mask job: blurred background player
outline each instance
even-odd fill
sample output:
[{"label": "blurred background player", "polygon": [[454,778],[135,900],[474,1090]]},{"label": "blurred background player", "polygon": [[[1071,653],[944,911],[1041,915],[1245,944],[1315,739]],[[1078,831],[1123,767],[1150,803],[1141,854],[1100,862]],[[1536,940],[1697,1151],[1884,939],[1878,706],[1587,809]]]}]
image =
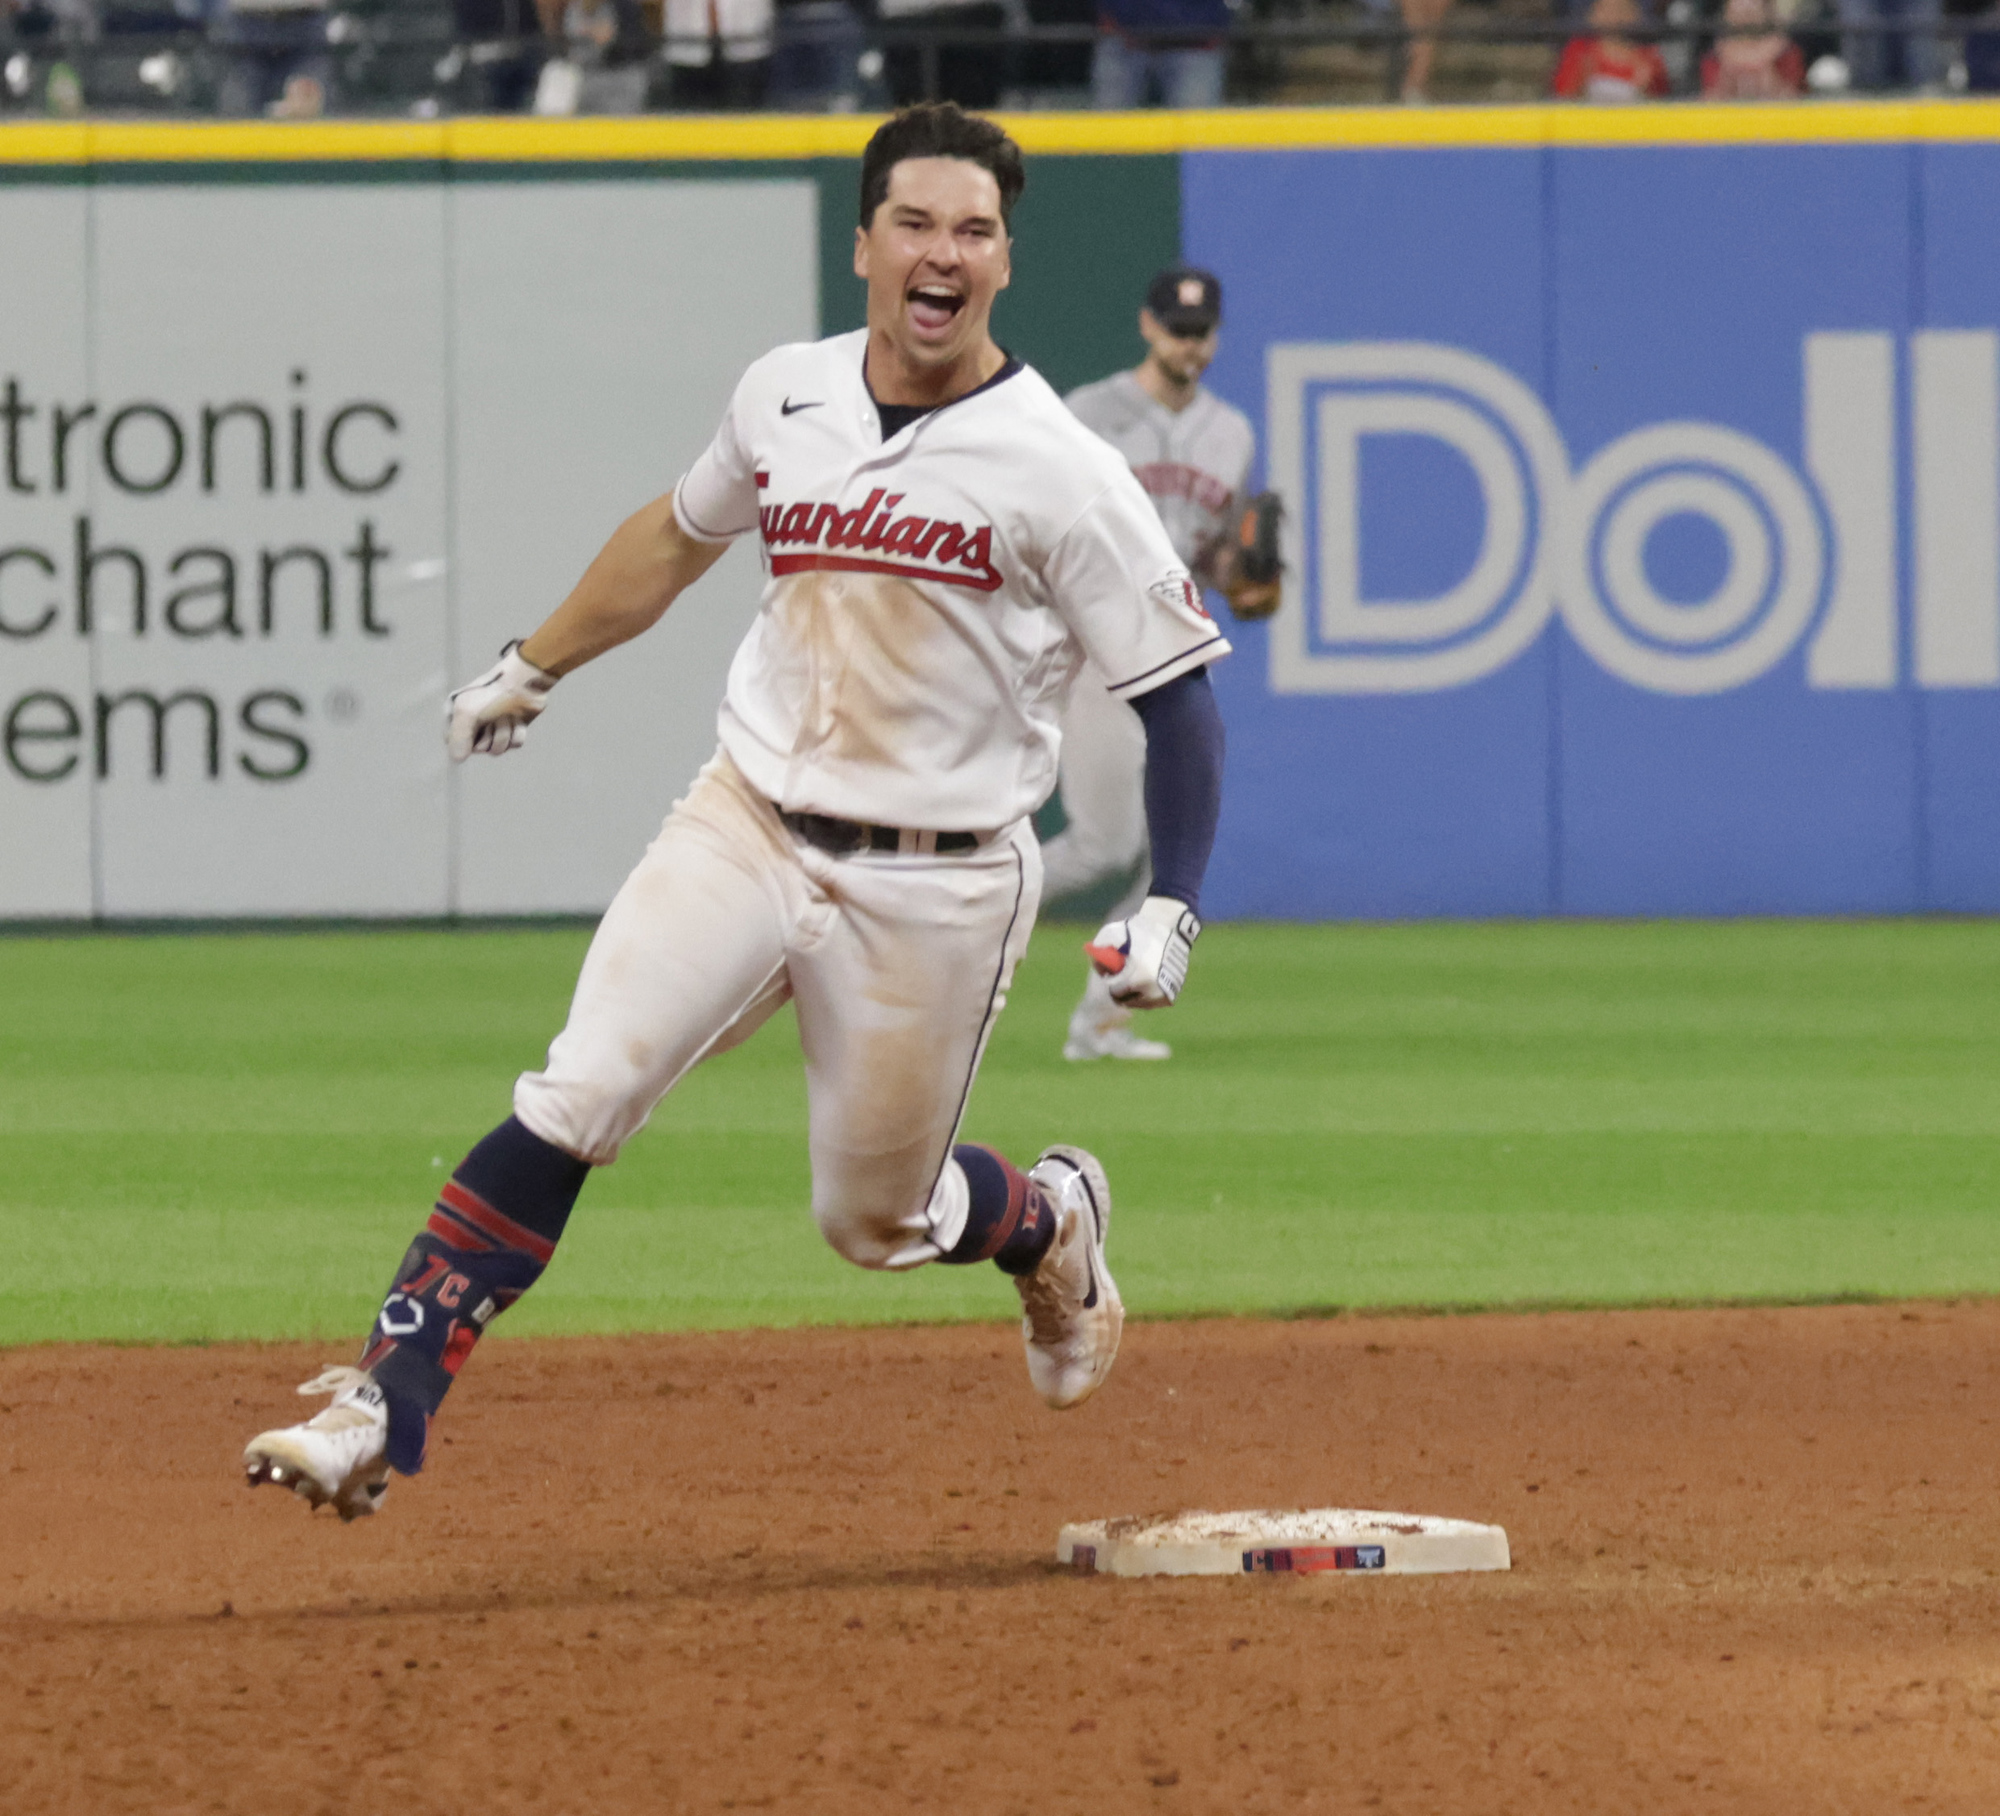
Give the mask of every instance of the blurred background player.
[{"label": "blurred background player", "polygon": [[[1148,351],[1139,366],[1069,392],[1065,401],[1075,416],[1121,452],[1158,511],[1175,549],[1201,583],[1222,591],[1239,619],[1267,618],[1280,602],[1279,583],[1245,578],[1236,537],[1256,445],[1249,419],[1200,383],[1218,348],[1223,295],[1218,278],[1203,269],[1171,266],[1152,278],[1137,322]],[[1087,664],[1072,687],[1064,718],[1059,792],[1068,823],[1043,846],[1047,902],[1114,885],[1113,919],[1127,915],[1148,895],[1150,862],[1144,794],[1145,732],[1133,708],[1108,692],[1103,675]],[[1112,999],[1111,980],[1093,968],[1069,1025],[1064,1054],[1069,1060],[1170,1058],[1171,1047],[1132,1030],[1132,1009]]]}]

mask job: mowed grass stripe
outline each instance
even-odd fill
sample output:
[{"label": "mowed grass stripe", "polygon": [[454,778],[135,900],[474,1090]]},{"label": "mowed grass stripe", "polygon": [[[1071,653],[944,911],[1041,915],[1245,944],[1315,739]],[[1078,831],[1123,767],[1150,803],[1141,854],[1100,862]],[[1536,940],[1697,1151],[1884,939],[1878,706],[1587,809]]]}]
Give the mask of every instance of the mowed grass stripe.
[{"label": "mowed grass stripe", "polygon": [[[1084,1143],[1107,1160],[1118,1206],[1112,1254],[1135,1313],[2000,1292],[2000,927],[1974,922],[1215,927],[1202,939],[1188,1001],[1152,1024],[1178,1048],[1169,1066],[1068,1066],[1058,1055],[1086,929],[1058,925],[1039,932],[974,1093],[967,1133],[1026,1158],[1054,1138]],[[507,1109],[509,1085],[559,1025],[587,935],[563,930],[0,938],[0,1341],[355,1337],[446,1170]],[[826,1251],[810,1224],[803,1076],[790,1016],[686,1081],[618,1164],[595,1177],[547,1280],[499,1329],[519,1333],[1012,1316],[1012,1291],[988,1268],[867,1276]]]}]

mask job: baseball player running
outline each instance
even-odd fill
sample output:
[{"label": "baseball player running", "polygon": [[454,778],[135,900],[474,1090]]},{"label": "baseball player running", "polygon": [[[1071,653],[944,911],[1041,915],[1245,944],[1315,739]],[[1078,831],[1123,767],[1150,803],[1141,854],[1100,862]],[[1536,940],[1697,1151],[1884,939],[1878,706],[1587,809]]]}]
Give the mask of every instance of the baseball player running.
[{"label": "baseball player running", "polygon": [[260,1434],[243,1455],[250,1483],[277,1482],[352,1519],[379,1506],[390,1473],[420,1469],[432,1420],[482,1332],[544,1272],[592,1167],[609,1164],[679,1078],[793,1001],[807,1069],[813,1214],[826,1240],[868,1269],[994,1262],[1017,1282],[1031,1385],[1052,1408],[1077,1406],[1104,1382],[1119,1346],[1123,1305],[1104,1260],[1111,1196],[1099,1161],[1077,1146],[1051,1145],[1027,1168],[955,1136],[975,1069],[1036,915],[1042,864],[1027,818],[1055,785],[1061,700],[1086,656],[1144,725],[1155,891],[1091,943],[1130,1006],[1170,1005],[1184,983],[1219,805],[1222,733],[1205,667],[1228,649],[1130,468],[990,337],[989,312],[1011,269],[1007,220],[1026,180],[1018,148],[998,127],[943,103],[900,113],[873,136],[862,163],[855,269],[867,286],[866,330],[772,352],[747,369],[712,443],[670,493],[622,524],[558,610],[448,704],[451,755],[502,754],[518,745],[563,675],[647,630],[738,536],[756,533],[768,575],[761,611],[734,659],[719,716],[720,744],[604,914],[546,1066],[517,1080],[512,1114],[460,1163],[404,1257],[354,1367],[331,1368],[300,1389],[333,1402],[309,1421]]},{"label": "baseball player running", "polygon": [[[1153,502],[1176,550],[1199,580],[1224,592],[1237,618],[1268,618],[1281,600],[1275,557],[1276,501],[1243,496],[1254,453],[1254,435],[1247,417],[1199,383],[1217,350],[1222,288],[1213,273],[1175,266],[1154,276],[1137,321],[1148,351],[1138,367],[1074,390],[1064,399],[1073,413],[1123,455]],[[1052,900],[1109,880],[1131,881],[1112,913],[1128,915],[1146,894],[1147,824],[1144,785],[1146,734],[1138,716],[1101,674],[1087,663],[1064,708],[1060,781],[1067,825],[1043,847],[1045,895]],[[1069,1026],[1063,1055],[1070,1060],[1170,1058],[1169,1045],[1139,1035],[1109,976],[1092,966]]]}]

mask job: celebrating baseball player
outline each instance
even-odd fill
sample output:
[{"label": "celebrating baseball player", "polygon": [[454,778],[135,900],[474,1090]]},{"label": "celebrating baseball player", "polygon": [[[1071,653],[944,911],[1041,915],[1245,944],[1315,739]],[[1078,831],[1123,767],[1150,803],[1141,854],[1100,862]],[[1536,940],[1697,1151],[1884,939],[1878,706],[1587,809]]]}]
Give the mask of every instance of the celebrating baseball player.
[{"label": "celebrating baseball player", "polygon": [[997,126],[945,104],[908,109],[880,128],[864,153],[854,269],[867,285],[866,330],[775,350],[747,369],[712,443],[670,493],[623,523],[557,611],[448,703],[450,754],[503,754],[520,744],[563,675],[647,630],[738,536],[756,533],[768,576],[760,613],[735,656],[719,716],[720,744],[604,914],[546,1066],[517,1080],[513,1113],[458,1166],[400,1265],[355,1367],[330,1368],[300,1390],[334,1399],[311,1421],[262,1433],[244,1451],[250,1484],[279,1483],[350,1518],[376,1510],[391,1472],[420,1469],[432,1420],[479,1337],[545,1270],[592,1167],[610,1164],[678,1079],[793,1001],[807,1068],[813,1216],[827,1241],[851,1262],[876,1270],[994,1262],[1017,1282],[1031,1385],[1052,1408],[1075,1407],[1104,1383],[1119,1344],[1123,1305],[1104,1260],[1111,1196],[1099,1161],[1076,1146],[1049,1146],[1025,1172],[995,1150],[955,1140],[975,1069],[1036,915],[1042,864],[1027,818],[1055,786],[1061,700],[1086,657],[1143,724],[1154,890],[1090,942],[1118,1000],[1135,1008],[1171,1005],[1185,981],[1220,797],[1222,730],[1205,667],[1229,649],[1129,467],[990,337],[989,311],[1010,276],[1009,216],[1026,180],[1018,148]]},{"label": "celebrating baseball player", "polygon": [[[1222,286],[1209,271],[1174,266],[1154,276],[1137,322],[1148,351],[1138,367],[1074,390],[1065,400],[1075,416],[1123,454],[1157,509],[1175,549],[1199,580],[1223,592],[1236,618],[1267,618],[1280,604],[1279,505],[1275,495],[1243,496],[1254,453],[1254,433],[1246,417],[1199,382],[1217,352]],[[1126,697],[1087,661],[1063,712],[1060,784],[1066,824],[1043,848],[1045,897],[1052,900],[1107,882],[1127,885],[1112,913],[1129,915],[1147,893],[1146,729]],[[1112,978],[1092,965],[1068,1028],[1065,1058],[1167,1060],[1170,1046],[1139,1034]]]}]

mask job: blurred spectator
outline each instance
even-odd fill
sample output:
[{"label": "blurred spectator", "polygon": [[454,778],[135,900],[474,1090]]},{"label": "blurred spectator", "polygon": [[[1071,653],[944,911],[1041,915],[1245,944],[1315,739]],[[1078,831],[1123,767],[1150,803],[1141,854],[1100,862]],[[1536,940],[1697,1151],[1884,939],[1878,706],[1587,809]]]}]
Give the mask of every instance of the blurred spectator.
[{"label": "blurred spectator", "polygon": [[[1021,49],[1015,75],[1019,86],[1036,97],[1034,104],[1066,107],[1091,106],[1095,54],[1094,37],[1080,36],[1076,42],[1040,43]],[[1097,0],[1024,0],[1023,10],[1028,26],[1068,28],[1084,33],[1095,33],[1099,23]]]},{"label": "blurred spectator", "polygon": [[1864,91],[1879,91],[1896,87],[1931,88],[1941,84],[1947,61],[1936,33],[1942,11],[1940,0],[1838,0],[1838,17],[1843,26],[1894,25],[1922,28],[1910,33],[1848,30],[1842,34],[1842,57],[1847,66],[1852,88]]},{"label": "blurred spectator", "polygon": [[531,0],[452,0],[456,44],[439,66],[440,79],[455,84],[454,111],[494,113],[516,112],[528,105],[535,91],[539,72],[548,53],[538,11]]},{"label": "blurred spectator", "polygon": [[267,116],[294,120],[316,118],[326,110],[331,74],[325,0],[225,0],[211,28],[211,38],[227,58],[218,93],[218,112],[235,117]]},{"label": "blurred spectator", "polygon": [[728,109],[755,109],[763,104],[770,77],[774,47],[774,0],[665,0],[662,17],[667,60],[673,75],[672,99],[678,105]]},{"label": "blurred spectator", "polygon": [[[868,46],[861,20],[847,0],[793,0],[778,11],[768,93],[769,103],[780,111],[817,108],[851,112],[861,105],[863,84],[861,65]],[[879,66],[879,53],[872,53]]]},{"label": "blurred spectator", "polygon": [[1227,0],[1102,0],[1092,66],[1093,104],[1102,109],[1129,109],[1158,105],[1174,108],[1211,108],[1221,105],[1230,10]]},{"label": "blurred spectator", "polygon": [[1412,35],[1407,46],[1400,98],[1406,103],[1416,104],[1428,101],[1431,76],[1437,48],[1437,39],[1432,35],[1450,10],[1451,0],[1400,0],[1403,24]]},{"label": "blurred spectator", "polygon": [[1721,35],[1701,64],[1701,87],[1704,97],[1726,100],[1754,100],[1792,97],[1803,93],[1806,68],[1799,48],[1785,33],[1776,30],[1770,0],[1727,0],[1722,22],[1742,35]]},{"label": "blurred spectator", "polygon": [[57,117],[78,118],[85,111],[86,99],[79,69],[84,66],[86,49],[99,38],[99,23],[95,0],[0,0],[0,105],[17,102]]},{"label": "blurred spectator", "polygon": [[1554,76],[1553,93],[1560,98],[1621,102],[1664,96],[1670,92],[1668,73],[1659,52],[1652,46],[1620,35],[1641,22],[1643,16],[1636,0],[1593,0],[1587,15],[1592,34],[1571,39],[1565,47]]},{"label": "blurred spectator", "polygon": [[[948,43],[935,46],[928,54],[935,59],[935,91],[931,91],[924,46],[908,43],[885,45],[883,74],[896,107],[927,99],[950,99],[967,108],[991,109],[1008,83],[1009,61],[1004,47],[993,43]],[[1007,27],[1007,8],[995,0],[876,0],[876,10],[883,25],[996,32]]]},{"label": "blurred spectator", "polygon": [[2000,93],[2000,28],[2000,13],[1989,9],[1977,21],[1985,28],[1969,31],[1963,40],[1968,92],[1982,94]]},{"label": "blurred spectator", "polygon": [[648,81],[646,50],[635,5],[629,0],[536,0],[543,31],[559,48],[557,54],[541,66],[532,106],[538,115],[629,114],[644,111]]}]

